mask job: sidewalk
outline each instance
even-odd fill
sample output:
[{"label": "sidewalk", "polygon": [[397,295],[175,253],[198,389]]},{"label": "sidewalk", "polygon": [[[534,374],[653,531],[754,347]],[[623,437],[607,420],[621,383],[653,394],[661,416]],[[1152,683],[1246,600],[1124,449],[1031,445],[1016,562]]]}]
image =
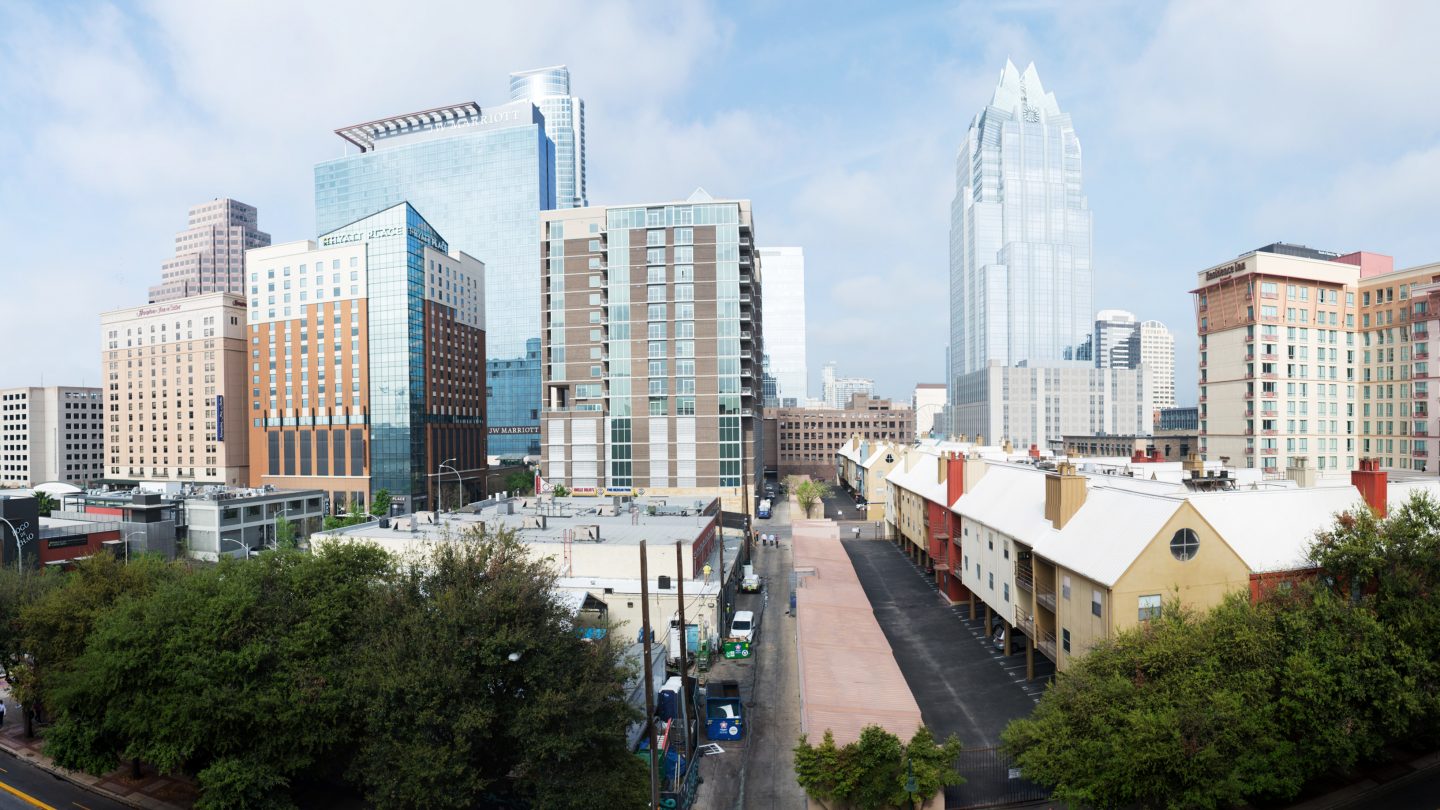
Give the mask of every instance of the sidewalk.
[{"label": "sidewalk", "polygon": [[148,767],[142,768],[142,777],[137,780],[130,778],[130,770],[127,765],[101,777],[60,768],[42,753],[43,737],[38,733],[34,739],[25,737],[23,716],[19,707],[10,696],[8,683],[0,679],[0,694],[7,708],[4,723],[0,728],[0,748],[78,786],[104,797],[135,807],[151,810],[190,810],[199,792],[192,782],[177,777],[161,775]]}]

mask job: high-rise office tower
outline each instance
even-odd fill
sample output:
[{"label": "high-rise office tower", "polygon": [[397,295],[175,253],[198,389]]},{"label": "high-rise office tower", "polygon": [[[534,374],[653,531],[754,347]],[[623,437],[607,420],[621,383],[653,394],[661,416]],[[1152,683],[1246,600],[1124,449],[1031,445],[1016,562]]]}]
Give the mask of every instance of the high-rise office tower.
[{"label": "high-rise office tower", "polygon": [[1139,363],[1148,371],[1151,381],[1155,408],[1172,408],[1176,406],[1174,371],[1175,363],[1174,337],[1165,325],[1159,321],[1149,320],[1141,323],[1135,341],[1138,346]]},{"label": "high-rise office tower", "polygon": [[462,502],[455,487],[463,485],[465,502],[480,496],[486,465],[485,402],[482,373],[485,344],[485,265],[451,246],[412,206],[403,202],[324,234],[317,241],[299,241],[251,251],[247,259],[249,299],[249,345],[253,364],[249,402],[250,484],[327,491],[336,512],[355,502],[365,504],[382,488],[411,509]]},{"label": "high-rise office tower", "polygon": [[210,293],[161,303],[112,311],[101,314],[102,364],[108,409],[105,425],[106,478],[115,481],[159,480],[244,486],[248,477],[248,447],[246,439],[249,354],[246,338],[246,299],[238,293]]},{"label": "high-rise office tower", "polygon": [[837,376],[836,361],[829,361],[822,368],[822,394],[826,408],[834,409],[845,409],[850,407],[851,398],[858,394],[867,397],[874,397],[874,381],[867,378]]},{"label": "high-rise office tower", "polygon": [[559,210],[543,214],[545,264],[536,268],[544,280],[545,329],[541,336],[545,403],[542,424],[545,446],[542,475],[580,492],[645,490],[652,494],[713,494],[717,488],[737,508],[745,480],[752,488],[761,476],[760,389],[762,346],[761,266],[756,254],[749,200],[716,200],[699,190],[684,202]]},{"label": "high-rise office tower", "polygon": [[103,466],[104,410],[101,389],[67,386],[0,388],[0,457],[0,488],[29,487],[48,482],[61,482],[83,487],[89,482],[105,477]]},{"label": "high-rise office tower", "polygon": [[1091,347],[1094,364],[1096,368],[1134,368],[1140,362],[1138,339],[1141,325],[1133,314],[1124,310],[1108,309],[1099,311],[1095,318]]},{"label": "high-rise office tower", "polygon": [[583,207],[587,205],[584,107],[584,100],[571,95],[569,70],[565,65],[510,73],[510,101],[528,100],[539,108],[545,120],[545,128],[555,147],[556,208]]},{"label": "high-rise office tower", "polygon": [[243,257],[246,250],[271,244],[270,235],[258,230],[258,213],[255,207],[230,199],[221,198],[192,207],[189,212],[187,229],[176,235],[174,256],[162,263],[162,282],[150,288],[148,300],[152,303],[170,301],[184,297],[220,292],[243,293]]},{"label": "high-rise office tower", "polygon": [[[485,262],[486,289],[487,361],[504,364],[527,357],[527,342],[540,335],[539,212],[555,207],[554,155],[543,117],[530,101],[518,101],[482,110],[478,104],[464,103],[342,128],[336,132],[360,152],[318,164],[315,168],[317,230],[323,234],[407,201],[458,249]],[[506,458],[539,453],[540,380],[538,374],[490,376],[498,367],[487,368],[489,452]]]},{"label": "high-rise office tower", "polygon": [[1073,359],[1075,349],[1084,341],[1092,317],[1091,216],[1082,190],[1081,147],[1068,114],[1061,111],[1053,94],[1044,91],[1033,63],[1021,75],[1008,60],[989,105],[975,117],[959,150],[956,166],[956,192],[951,211],[951,316],[952,378],[982,369],[992,360],[1008,366]]},{"label": "high-rise office tower", "polygon": [[799,247],[767,248],[757,250],[765,269],[764,279],[767,322],[766,339],[766,373],[774,385],[774,402],[766,401],[767,407],[802,407],[808,398],[808,371],[806,349],[805,269],[803,249]]}]

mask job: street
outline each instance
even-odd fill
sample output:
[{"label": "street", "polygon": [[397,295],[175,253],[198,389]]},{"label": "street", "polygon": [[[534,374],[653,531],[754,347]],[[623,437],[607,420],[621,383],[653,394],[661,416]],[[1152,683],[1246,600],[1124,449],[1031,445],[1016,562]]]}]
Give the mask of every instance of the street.
[{"label": "street", "polygon": [[799,691],[793,618],[787,614],[791,565],[789,500],[777,500],[773,518],[755,521],[756,533],[774,533],[780,538],[780,548],[755,545],[754,564],[765,585],[761,594],[738,594],[736,610],[752,610],[757,618],[757,632],[750,659],[728,661],[718,657],[707,676],[709,680],[732,679],[739,681],[747,720],[744,739],[719,742],[725,753],[700,759],[703,782],[695,806],[701,810],[741,810],[745,808],[804,808],[806,798],[796,782],[793,767],[793,748],[800,734]]},{"label": "street", "polygon": [[29,810],[36,807],[66,810],[128,810],[128,806],[102,797],[38,768],[26,761],[7,753],[0,753],[0,810]]}]

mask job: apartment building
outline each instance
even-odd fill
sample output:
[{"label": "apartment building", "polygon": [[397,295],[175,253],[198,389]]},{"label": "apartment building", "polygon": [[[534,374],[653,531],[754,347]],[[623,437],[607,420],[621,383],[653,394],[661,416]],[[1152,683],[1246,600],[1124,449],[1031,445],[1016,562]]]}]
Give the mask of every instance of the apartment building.
[{"label": "apartment building", "polygon": [[778,408],[767,411],[766,420],[774,419],[777,444],[775,454],[778,476],[802,475],[828,481],[834,476],[835,455],[853,435],[872,441],[886,441],[906,445],[914,440],[916,412],[903,404],[862,395],[851,399],[844,409],[798,408]]},{"label": "apartment building", "polygon": [[[450,246],[411,205],[403,202],[320,236],[317,241],[300,241],[253,250],[247,256],[249,300],[248,337],[250,485],[327,492],[335,512],[366,503],[382,488],[407,509],[435,503],[442,483],[463,487],[465,501],[479,497],[486,466],[484,362],[485,352],[484,264]],[[446,490],[446,502],[457,502],[455,490]]]},{"label": "apartment building", "polygon": [[750,202],[745,200],[715,200],[700,189],[686,201],[646,205],[578,208],[543,213],[542,285],[543,475],[577,492],[630,491],[643,488],[650,494],[720,494],[738,505],[745,487],[754,487],[762,473],[760,415],[763,344],[761,287]]},{"label": "apartment building", "polygon": [[1391,268],[1390,258],[1368,253],[1336,254],[1277,242],[1200,272],[1195,297],[1200,345],[1199,363],[1201,454],[1279,477],[1297,458],[1324,475],[1340,474],[1357,466],[1357,406],[1364,391],[1356,389],[1363,373],[1359,303],[1362,280],[1387,274]]},{"label": "apartment building", "polygon": [[104,431],[102,394],[99,388],[59,386],[0,389],[0,488],[29,487],[48,482],[61,482],[82,487],[104,476]]},{"label": "apartment building", "polygon": [[212,293],[102,313],[101,318],[101,366],[105,384],[105,478],[118,482],[152,480],[241,485],[248,479],[249,452],[246,439],[246,300],[231,293]]},{"label": "apartment building", "polygon": [[1433,264],[1361,278],[1359,286],[1359,348],[1361,367],[1356,419],[1360,455],[1377,458],[1385,469],[1434,471],[1437,435],[1432,419],[1440,387],[1433,383],[1430,361],[1440,308],[1440,264]]}]

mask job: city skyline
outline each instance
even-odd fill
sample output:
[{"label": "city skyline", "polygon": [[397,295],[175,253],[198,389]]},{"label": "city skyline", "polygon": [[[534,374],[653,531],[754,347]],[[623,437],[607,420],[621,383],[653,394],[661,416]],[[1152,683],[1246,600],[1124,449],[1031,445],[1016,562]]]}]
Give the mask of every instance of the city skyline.
[{"label": "city skyline", "polygon": [[[376,71],[366,50],[343,45],[368,28],[364,14],[335,14],[321,7],[285,14],[216,9],[204,16],[161,3],[141,10],[8,7],[0,13],[0,84],[10,125],[0,135],[13,157],[0,188],[1,279],[19,300],[33,299],[57,274],[83,280],[72,303],[81,313],[140,303],[160,261],[170,254],[178,209],[223,195],[257,206],[265,229],[281,240],[315,235],[306,167],[337,155],[334,125],[461,99],[502,100],[509,72],[565,62],[587,104],[588,197],[596,205],[669,197],[677,187],[705,186],[718,196],[747,195],[765,212],[767,243],[801,245],[829,283],[809,285],[809,350],[814,357],[844,357],[851,372],[876,377],[879,393],[898,397],[944,368],[946,312],[875,318],[944,295],[948,209],[955,145],[1006,59],[1035,64],[1072,113],[1086,146],[1086,193],[1095,216],[1095,283],[1113,293],[1097,303],[1176,325],[1191,321],[1188,280],[1214,260],[1281,239],[1343,252],[1363,246],[1393,254],[1400,268],[1440,257],[1440,239],[1423,222],[1440,194],[1440,150],[1428,140],[1440,113],[1406,104],[1440,68],[1440,58],[1417,39],[1437,10],[1417,4],[1404,13],[1365,16],[1333,3],[1258,10],[1180,2],[1137,9],[931,3],[896,13],[857,8],[795,38],[799,8],[693,6],[652,15],[628,6],[554,16],[542,27],[533,8],[468,13],[441,35],[445,45],[480,17],[515,34],[491,50],[432,47],[399,70]],[[0,310],[0,339],[47,344],[50,353],[12,359],[0,384],[97,381],[93,327],[76,329],[36,307]],[[254,64],[249,87],[267,101],[264,115],[212,93],[244,59],[243,43],[260,39],[306,55],[299,63]],[[1194,329],[1176,330],[1178,400],[1195,400]],[[1239,65],[1201,43],[1218,39],[1243,49],[1265,43],[1287,56]],[[371,34],[388,42],[434,33],[416,19]],[[58,255],[49,248],[80,220],[92,237]],[[742,50],[752,57],[719,81],[716,69]],[[198,33],[218,25],[236,33],[220,42]],[[645,93],[634,93],[634,75],[658,77]],[[335,84],[330,77],[348,72],[368,81]],[[899,354],[878,338],[892,335],[908,349]],[[1282,114],[1272,107],[1277,94],[1292,100]],[[74,69],[42,70],[58,61]]]}]

